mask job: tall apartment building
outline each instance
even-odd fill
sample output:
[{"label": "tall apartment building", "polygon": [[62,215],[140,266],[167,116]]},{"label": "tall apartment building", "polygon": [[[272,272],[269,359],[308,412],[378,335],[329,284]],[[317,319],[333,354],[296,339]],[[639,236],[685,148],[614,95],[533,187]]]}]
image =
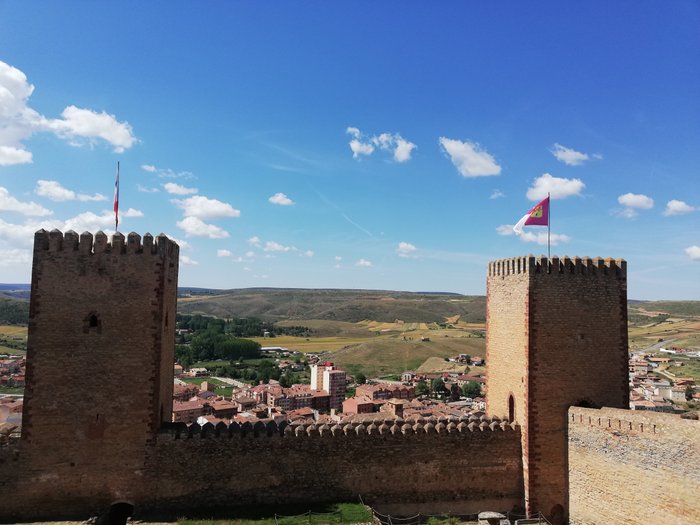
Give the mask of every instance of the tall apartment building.
[{"label": "tall apartment building", "polygon": [[311,365],[311,390],[317,391],[322,390],[328,393],[330,398],[330,409],[335,409],[342,412],[342,404],[345,399],[346,385],[346,372],[335,367],[332,362],[325,362]]}]

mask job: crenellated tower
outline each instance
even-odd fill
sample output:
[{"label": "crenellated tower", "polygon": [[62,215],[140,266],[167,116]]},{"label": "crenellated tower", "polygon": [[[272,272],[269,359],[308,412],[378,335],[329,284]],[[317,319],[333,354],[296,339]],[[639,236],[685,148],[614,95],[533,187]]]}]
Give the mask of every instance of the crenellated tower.
[{"label": "crenellated tower", "polygon": [[120,500],[129,501],[135,492],[144,490],[147,455],[163,422],[170,420],[172,410],[175,319],[179,246],[165,236],[113,235],[82,233],[40,230],[35,234],[27,354],[27,375],[21,444],[22,459],[28,485],[28,506],[35,500],[54,507],[54,517],[64,514],[62,505],[82,500],[86,509],[100,508]]},{"label": "crenellated tower", "polygon": [[568,518],[567,408],[574,406],[628,408],[628,382],[627,286],[625,261],[621,259],[540,257],[528,256],[490,262],[488,267],[487,286],[487,362],[488,372],[487,413],[517,421],[521,425],[525,502],[528,514],[539,512],[560,523]]}]

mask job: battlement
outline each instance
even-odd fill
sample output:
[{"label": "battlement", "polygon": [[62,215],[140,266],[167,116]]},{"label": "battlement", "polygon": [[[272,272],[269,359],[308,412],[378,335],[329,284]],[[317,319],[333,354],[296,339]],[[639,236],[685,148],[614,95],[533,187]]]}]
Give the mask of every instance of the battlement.
[{"label": "battlement", "polygon": [[676,415],[645,411],[637,411],[608,408],[596,409],[577,407],[570,407],[569,412],[569,424],[596,427],[619,433],[635,432],[642,434],[663,434],[670,433],[676,435],[682,428],[694,434],[700,430],[700,421],[682,419]]},{"label": "battlement", "polygon": [[98,231],[93,237],[92,233],[86,231],[79,235],[71,230],[64,233],[56,229],[50,232],[42,229],[35,233],[34,240],[34,252],[62,252],[67,253],[72,252],[91,255],[103,253],[118,254],[150,254],[155,255],[177,257],[179,253],[179,245],[163,234],[158,235],[155,239],[149,232],[142,237],[134,232],[129,233],[126,238],[120,233],[113,234],[110,239],[104,232]]},{"label": "battlement", "polygon": [[510,423],[499,418],[475,417],[447,417],[410,420],[399,419],[359,422],[342,422],[335,424],[307,424],[291,425],[284,422],[279,424],[272,422],[264,423],[260,421],[254,424],[248,422],[241,424],[235,422],[228,425],[222,422],[215,425],[208,423],[204,425],[179,423],[165,424],[158,435],[159,440],[177,440],[197,438],[203,439],[212,438],[224,439],[239,438],[255,438],[279,436],[288,439],[323,437],[351,437],[367,435],[399,435],[460,433],[464,434],[484,432],[500,432],[515,431],[520,427],[515,423]]},{"label": "battlement", "polygon": [[560,258],[556,256],[548,257],[541,255],[537,257],[531,255],[492,261],[488,264],[488,277],[496,276],[505,277],[510,275],[542,273],[553,274],[611,275],[626,277],[626,261],[622,259],[605,258],[597,257],[593,258],[576,256],[572,257],[565,256]]}]

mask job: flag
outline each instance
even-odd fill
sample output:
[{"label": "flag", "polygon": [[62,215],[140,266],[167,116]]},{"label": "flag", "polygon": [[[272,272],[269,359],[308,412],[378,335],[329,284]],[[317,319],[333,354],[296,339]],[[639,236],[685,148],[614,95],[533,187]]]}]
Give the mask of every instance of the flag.
[{"label": "flag", "polygon": [[520,235],[524,226],[528,225],[547,226],[549,225],[549,202],[550,198],[548,195],[546,198],[532,208],[527,214],[523,216],[513,228],[513,230],[516,234]]},{"label": "flag", "polygon": [[119,163],[118,161],[115,183],[113,208],[115,216],[115,230],[118,230],[118,218],[119,196]]}]

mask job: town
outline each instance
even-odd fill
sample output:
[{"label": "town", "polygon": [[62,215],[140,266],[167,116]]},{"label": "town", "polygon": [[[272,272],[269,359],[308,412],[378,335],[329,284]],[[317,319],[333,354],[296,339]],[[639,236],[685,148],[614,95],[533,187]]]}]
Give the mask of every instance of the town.
[{"label": "town", "polygon": [[[485,359],[461,353],[445,359],[447,371],[432,373],[403,372],[399,378],[367,378],[362,374],[352,375],[332,364],[332,352],[303,352],[278,346],[259,346],[259,359],[230,362],[222,360],[205,362],[208,368],[195,361],[189,368],[175,362],[172,421],[192,425],[268,422],[298,424],[348,422],[359,414],[362,420],[395,417],[406,419],[435,418],[450,416],[482,417],[485,412],[486,376]],[[677,347],[660,347],[651,352],[630,351],[629,365],[630,409],[678,414],[695,419],[700,403],[700,391],[695,378],[682,375],[687,362],[700,363],[700,352]],[[25,356],[9,352],[0,355],[0,430],[5,436],[20,432],[25,380]],[[179,341],[191,341],[196,332],[187,328],[177,328]],[[22,349],[22,338],[14,338],[14,347]],[[256,382],[229,376],[260,377]],[[264,326],[263,336],[270,336],[271,326]],[[247,373],[237,374],[235,363]]]}]

